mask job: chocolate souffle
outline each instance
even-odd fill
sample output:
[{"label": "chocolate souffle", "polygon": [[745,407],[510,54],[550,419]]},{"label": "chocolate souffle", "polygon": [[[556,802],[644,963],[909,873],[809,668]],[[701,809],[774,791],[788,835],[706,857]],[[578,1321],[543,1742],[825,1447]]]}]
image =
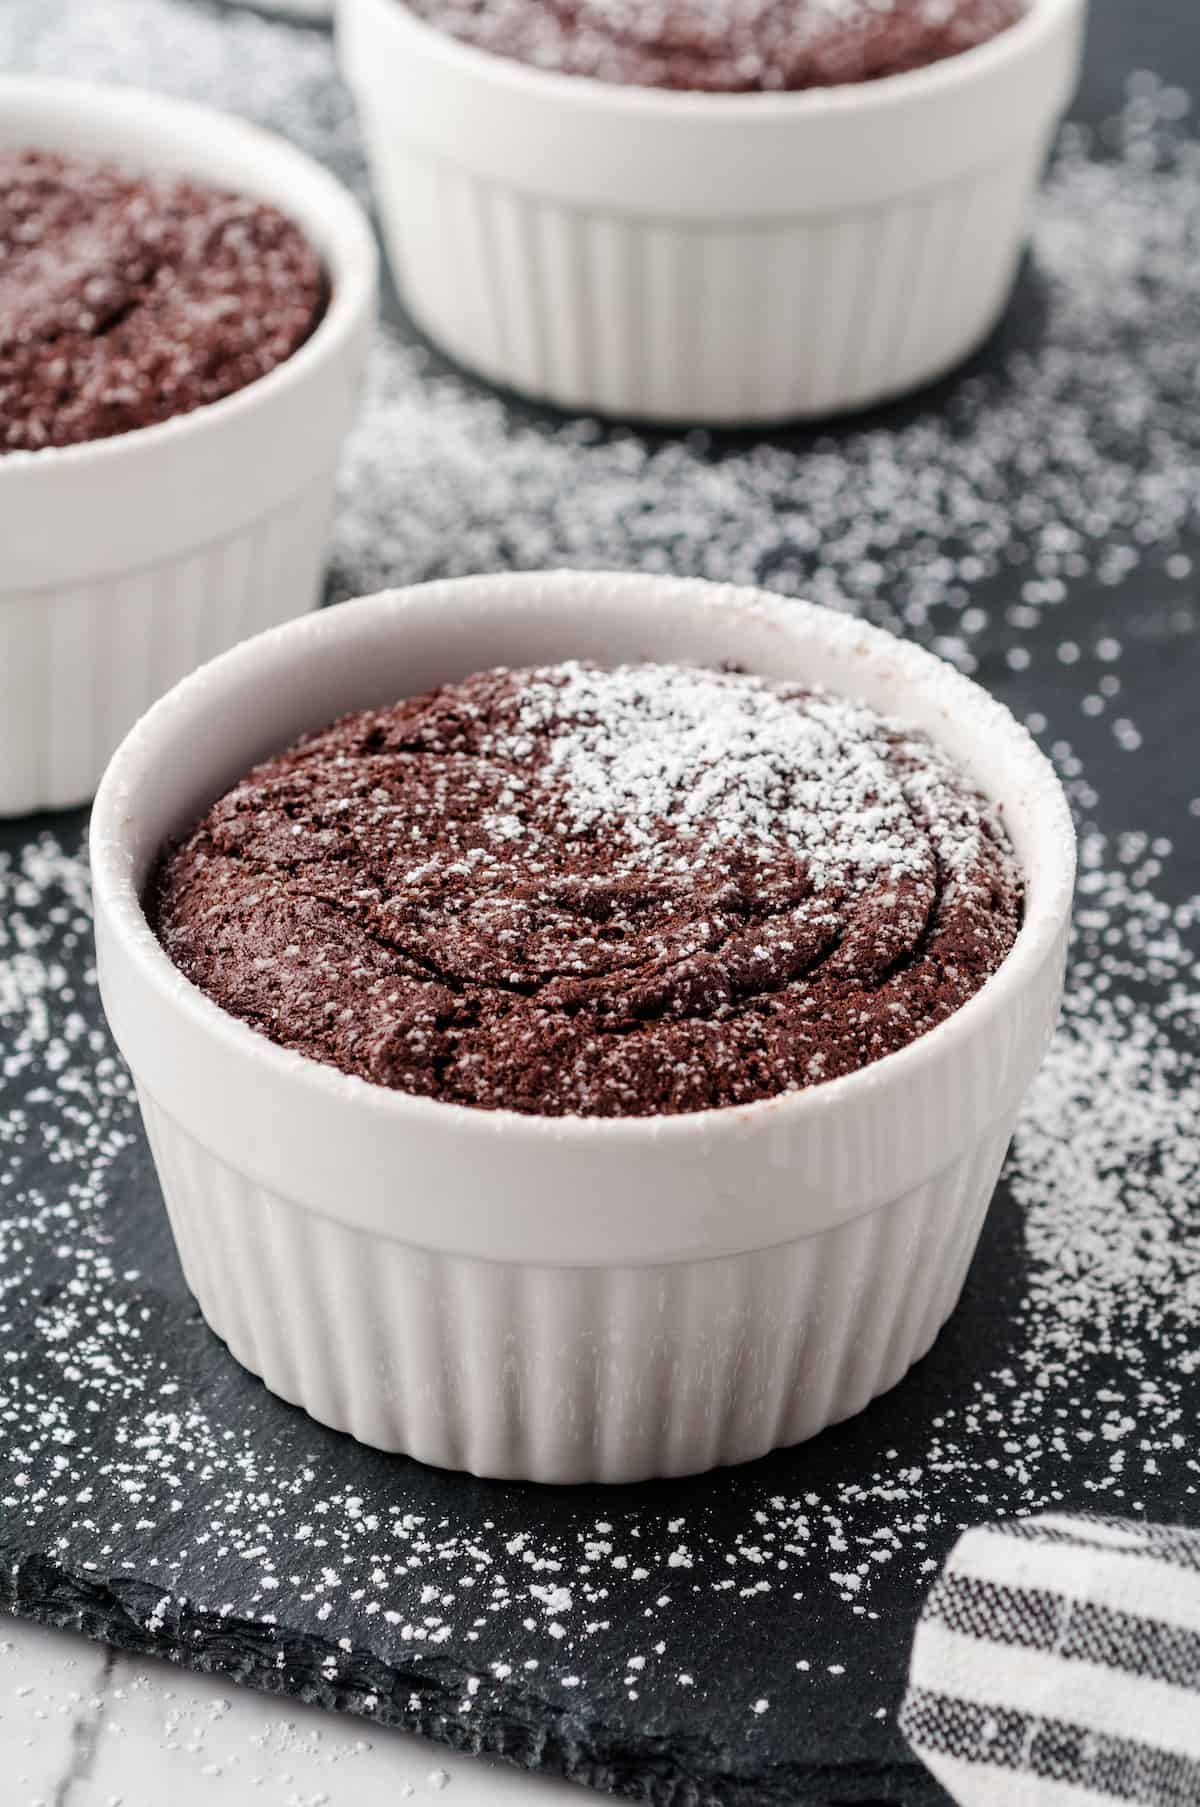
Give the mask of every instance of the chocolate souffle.
[{"label": "chocolate souffle", "polygon": [[542,669],[485,672],[391,707],[349,716],[259,765],[160,861],[146,901],[153,926],[176,966],[222,1007],[282,1045],[381,1085],[463,1105],[551,1115],[646,1116],[745,1104],[841,1077],[904,1047],[968,1001],[1010,952],[1022,918],[1022,874],[998,817],[949,758],[921,733],[831,693],[731,672],[647,664],[609,670],[574,662]]},{"label": "chocolate souffle", "polygon": [[708,92],[791,91],[861,82],[914,70],[975,47],[1016,23],[1026,9],[1025,0],[403,0],[421,19],[474,46],[541,68],[620,84]]},{"label": "chocolate souffle", "polygon": [[182,179],[136,174],[107,162],[31,149],[0,151],[0,452],[70,446],[152,425],[229,395],[270,372],[302,346],[321,318],[326,298],[321,262],[298,228],[272,206]]}]

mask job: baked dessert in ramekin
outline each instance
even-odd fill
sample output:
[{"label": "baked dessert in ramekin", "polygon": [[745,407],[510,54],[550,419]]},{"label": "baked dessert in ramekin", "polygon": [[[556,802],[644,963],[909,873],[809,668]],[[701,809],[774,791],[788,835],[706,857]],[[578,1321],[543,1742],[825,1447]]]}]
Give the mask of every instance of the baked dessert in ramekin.
[{"label": "baked dessert in ramekin", "polygon": [[[484,577],[381,595],[272,630],[188,678],[150,711],[117,752],[97,795],[91,835],[100,980],[111,1027],[133,1071],[187,1278],[213,1328],[274,1391],[367,1443],[486,1475],[553,1481],[626,1481],[738,1462],[810,1436],[892,1386],[929,1346],[957,1300],[1020,1104],[1057,1019],[1074,868],[1070,814],[1050,766],[1003,708],[928,653],[825,609],[693,582],[600,573]],[[819,687],[928,737],[999,814],[1020,878],[1020,927],[990,977],[918,1038],[839,1076],[704,1109],[685,1091],[651,1114],[539,1113],[517,1094],[501,1109],[402,1089],[413,1043],[368,1041],[398,1065],[368,1079],[271,1039],[213,1001],[174,965],[149,919],[160,860],[249,769],[340,714],[385,706],[492,667],[554,667],[566,659],[605,670],[632,662],[739,669],[786,686]],[[249,807],[238,819],[264,846],[281,831],[288,799],[277,790],[278,820]],[[394,818],[401,839],[421,824],[409,806]],[[322,1005],[317,961],[304,988]],[[259,948],[267,962],[302,950]],[[213,942],[229,927],[213,909]]]},{"label": "baked dessert in ramekin", "polygon": [[[44,188],[47,219],[22,205],[15,223],[23,235],[49,228],[41,299],[32,280],[15,285],[0,326],[15,337],[61,329],[64,420],[55,427],[54,363],[0,357],[21,413],[8,409],[0,451],[0,815],[83,803],[121,736],[144,709],[186,671],[245,636],[313,605],[318,597],[340,445],[353,411],[375,312],[376,253],[363,211],[333,176],[278,138],[217,112],[134,90],[40,78],[0,76],[0,157],[10,183]],[[179,307],[166,282],[152,296],[165,336],[155,365],[129,249],[163,194],[172,232],[206,237],[212,256],[211,283],[193,283],[191,326],[207,343],[194,347],[195,382],[180,381]],[[255,308],[269,305],[269,280],[279,280],[281,331],[243,332],[240,356],[221,369],[217,315],[238,298],[218,292],[222,272],[236,282],[239,233],[255,241]],[[52,177],[56,154],[93,166],[92,191],[72,224],[69,184]],[[91,320],[108,348],[129,337],[129,359],[96,360],[81,388],[78,346]],[[313,275],[293,235],[317,258],[322,292],[313,308]],[[23,151],[45,159],[22,172]],[[126,364],[144,388],[125,382]]]},{"label": "baked dessert in ramekin", "polygon": [[448,1103],[548,1116],[648,1118],[756,1103],[856,1072],[917,1040],[973,997],[1010,954],[1021,921],[1024,879],[998,812],[929,737],[850,698],[745,672],[674,663],[565,663],[484,671],[379,709],[352,712],[248,771],[161,859],[145,896],[149,920],[178,969],[220,1006],[280,1044],[371,1082]]},{"label": "baked dessert in ramekin", "polygon": [[493,380],[565,407],[669,423],[751,424],[862,409],[946,373],[986,338],[1008,301],[1024,240],[1027,207],[1053,133],[1076,84],[1085,0],[1029,0],[1019,20],[969,49],[900,74],[788,92],[709,92],[642,86],[539,67],[457,39],[399,0],[338,0],[342,63],[359,105],[388,246],[401,293],[419,325],[454,357]]},{"label": "baked dessert in ramekin", "polygon": [[182,176],[136,171],[107,159],[35,148],[0,149],[0,240],[5,248],[0,277],[0,454],[66,449],[152,427],[229,397],[272,373],[299,350],[319,324],[327,300],[322,262],[297,225],[270,204]]}]

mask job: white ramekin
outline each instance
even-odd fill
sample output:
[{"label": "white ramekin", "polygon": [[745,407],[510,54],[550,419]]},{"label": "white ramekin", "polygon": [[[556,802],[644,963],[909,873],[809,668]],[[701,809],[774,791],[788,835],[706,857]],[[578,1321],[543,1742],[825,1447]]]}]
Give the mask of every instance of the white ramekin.
[{"label": "white ramekin", "polygon": [[293,219],[321,255],[330,283],[329,309],[306,345],[272,373],[230,397],[155,426],[69,448],[0,454],[0,816],[86,801],[117,742],[149,704],[187,671],[246,636],[312,607],[318,599],[340,445],[352,416],[375,312],[377,258],[370,229],[360,207],[334,177],[278,137],[208,109],[132,89],[21,76],[0,76],[0,147],[27,146],[111,157],[133,168],[183,173],[272,202]]},{"label": "white ramekin", "polygon": [[267,14],[298,18],[307,21],[324,21],[329,19],[332,12],[333,0],[235,0],[236,4],[244,5]]},{"label": "white ramekin", "polygon": [[953,367],[985,338],[1008,301],[1023,244],[1026,212],[1051,136],[1076,84],[1085,0],[1031,0],[1026,18],[984,46],[909,75],[798,94],[710,95],[626,87],[536,70],[462,44],[418,19],[401,0],[338,0],[341,59],[360,108],[387,243],[401,292],[418,323],[457,359],[492,379],[566,407],[669,422],[754,423],[857,409],[918,386]]},{"label": "white ramekin", "polygon": [[[1003,707],[928,653],[829,610],[703,583],[604,573],[480,577],[384,594],[288,624],[236,649],[179,684],[127,737],[101,783],[91,827],[101,993],[113,1032],[132,1069],[187,1279],[212,1327],[275,1392],[369,1444],[497,1478],[621,1482],[747,1460],[860,1410],[928,1349],[958,1297],[1020,1104],[1057,1017],[1075,862],[1070,814],[1052,769]],[[222,1011],[174,968],[149,927],[139,901],[156,853],[255,761],[343,711],[380,704],[492,665],[570,657],[718,662],[824,683],[926,727],[1000,804],[1029,882],[1026,916],[1011,957],[963,1009],[910,1047],[851,1077],[747,1107],[644,1120],[552,1119],[466,1108],[390,1092],[281,1049]]]}]

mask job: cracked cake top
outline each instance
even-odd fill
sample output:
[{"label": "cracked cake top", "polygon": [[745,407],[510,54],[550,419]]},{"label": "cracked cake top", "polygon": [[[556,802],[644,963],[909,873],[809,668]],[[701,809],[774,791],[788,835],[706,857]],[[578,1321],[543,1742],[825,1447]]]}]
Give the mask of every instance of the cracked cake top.
[{"label": "cracked cake top", "polygon": [[926,736],[835,694],[732,672],[649,664],[607,669],[571,663],[541,669],[489,671],[379,710],[351,715],[255,768],[161,862],[149,892],[151,922],[175,964],[220,1005],[283,1045],[385,1086],[462,1104],[554,1115],[641,1116],[749,1103],[849,1073],[909,1043],[967,1001],[1010,951],[1021,919],[1022,877],[997,815]]},{"label": "cracked cake top", "polygon": [[325,282],[319,258],[297,227],[274,207],[188,180],[130,171],[106,161],[23,148],[0,151],[0,452],[61,447],[123,434],[193,410],[245,387],[290,357],[314,331],[325,305]]}]

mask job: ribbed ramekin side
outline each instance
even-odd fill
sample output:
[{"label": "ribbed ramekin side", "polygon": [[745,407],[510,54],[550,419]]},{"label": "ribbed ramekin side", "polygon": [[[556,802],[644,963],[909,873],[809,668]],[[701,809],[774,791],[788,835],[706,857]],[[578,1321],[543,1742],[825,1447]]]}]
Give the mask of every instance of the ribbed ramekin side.
[{"label": "ribbed ramekin side", "polygon": [[1024,212],[1045,150],[1044,138],[1032,136],[986,167],[874,209],[738,223],[589,211],[532,194],[425,154],[387,124],[373,123],[368,102],[367,129],[384,228],[400,288],[418,323],[459,361],[492,379],[562,406],[635,418],[736,424],[821,416],[866,406],[912,389],[953,367],[987,336],[1009,297],[1024,239]]},{"label": "ribbed ramekin side", "polygon": [[506,1479],[625,1482],[744,1461],[805,1438],[861,1409],[925,1353],[957,1299],[1008,1140],[1009,1124],[989,1132],[966,1156],[925,1184],[862,1218],[782,1247],[664,1266],[565,1268],[488,1262],[420,1250],[338,1224],[265,1191],[202,1147],[143,1093],[143,1110],[187,1278],[211,1326],[274,1392],[363,1441],[434,1463]]},{"label": "ribbed ramekin side", "polygon": [[243,529],[157,565],[95,582],[0,596],[0,817],[72,806],[90,799],[110,754],[137,718],[184,674],[247,637],[313,607],[318,599],[334,492],[333,467]]}]

